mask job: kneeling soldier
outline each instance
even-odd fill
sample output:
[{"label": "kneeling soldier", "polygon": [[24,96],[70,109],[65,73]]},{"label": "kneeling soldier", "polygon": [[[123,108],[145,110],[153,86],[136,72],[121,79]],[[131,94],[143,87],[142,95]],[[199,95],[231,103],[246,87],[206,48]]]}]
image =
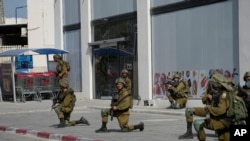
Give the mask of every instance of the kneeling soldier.
[{"label": "kneeling soldier", "polygon": [[70,121],[70,117],[75,105],[76,99],[73,89],[69,87],[68,83],[66,81],[61,84],[61,91],[59,95],[58,95],[56,99],[54,99],[55,103],[53,103],[52,108],[56,113],[60,121],[60,122],[57,127],[60,128],[67,126],[73,126],[77,124],[85,124],[89,125],[89,122],[83,117],[80,118],[80,120],[72,121]]},{"label": "kneeling soldier", "polygon": [[97,133],[104,132],[108,132],[106,125],[108,121],[108,116],[111,115],[111,119],[112,119],[112,115],[118,119],[119,125],[122,131],[126,132],[131,131],[138,129],[141,131],[145,130],[144,129],[144,123],[142,122],[136,125],[128,125],[129,118],[130,114],[129,110],[131,101],[131,95],[125,87],[126,87],[126,83],[125,82],[122,78],[118,78],[115,82],[117,90],[118,90],[117,101],[113,104],[111,104],[111,108],[106,109],[102,109],[101,112],[102,120],[102,124],[101,128],[95,131]]}]

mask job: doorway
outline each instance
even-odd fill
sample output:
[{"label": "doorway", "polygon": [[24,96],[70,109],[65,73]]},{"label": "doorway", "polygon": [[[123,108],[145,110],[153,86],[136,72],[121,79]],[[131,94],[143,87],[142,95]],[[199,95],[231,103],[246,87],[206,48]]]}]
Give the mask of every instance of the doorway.
[{"label": "doorway", "polygon": [[132,90],[133,90],[134,71],[133,67],[134,63],[134,56],[132,52],[126,49],[126,39],[124,38],[116,38],[118,39],[113,39],[109,40],[101,41],[94,42],[89,44],[92,48],[93,58],[93,66],[94,94],[94,98],[97,99],[112,99],[112,96],[117,92],[116,90],[115,81],[119,76],[120,78],[120,73],[123,69],[127,69],[129,73],[129,76],[132,82]]}]

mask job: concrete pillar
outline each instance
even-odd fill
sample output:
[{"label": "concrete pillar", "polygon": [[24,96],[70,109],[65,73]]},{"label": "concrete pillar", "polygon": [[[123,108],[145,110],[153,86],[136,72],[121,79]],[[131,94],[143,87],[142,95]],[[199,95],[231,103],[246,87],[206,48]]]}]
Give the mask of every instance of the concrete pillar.
[{"label": "concrete pillar", "polygon": [[54,38],[55,36],[55,48],[61,49],[65,49],[62,47],[64,47],[63,34],[63,19],[62,2],[64,1],[60,0],[57,0],[59,1],[55,1],[54,8],[54,14],[55,20],[54,24],[55,32]]},{"label": "concrete pillar", "polygon": [[92,59],[92,54],[91,49],[88,45],[89,42],[91,42],[91,0],[82,0],[80,1],[81,9],[81,46],[82,50],[81,54],[81,60],[83,65],[82,68],[82,89],[83,97],[91,99],[93,99],[93,82],[94,82],[93,78]]},{"label": "concrete pillar", "polygon": [[137,0],[137,25],[138,45],[138,92],[141,97],[142,100],[148,100],[152,99],[152,68],[151,60],[152,62],[151,55],[151,25],[150,6],[150,0]]},{"label": "concrete pillar", "polygon": [[240,80],[240,84],[242,85],[244,84],[243,80],[243,76],[246,71],[250,71],[250,67],[249,63],[250,59],[250,31],[247,29],[249,29],[250,21],[250,14],[249,16],[250,10],[250,1],[248,0],[239,0],[238,3],[238,20],[239,26],[238,24],[239,30],[239,56]]}]

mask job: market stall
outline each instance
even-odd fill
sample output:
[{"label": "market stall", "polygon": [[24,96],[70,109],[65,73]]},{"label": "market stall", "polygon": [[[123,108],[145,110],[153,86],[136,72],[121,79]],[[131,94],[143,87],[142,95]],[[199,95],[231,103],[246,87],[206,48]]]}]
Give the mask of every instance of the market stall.
[{"label": "market stall", "polygon": [[37,99],[35,100],[41,100],[41,93],[44,92],[52,92],[53,86],[57,84],[55,80],[56,76],[53,72],[31,72],[33,73],[27,72],[23,72],[17,71],[17,67],[20,70],[25,70],[25,68],[27,68],[32,67],[33,63],[32,59],[32,55],[46,55],[47,59],[47,70],[50,70],[48,63],[49,59],[49,54],[64,54],[69,53],[68,51],[54,48],[26,48],[24,49],[20,49],[8,50],[0,53],[0,57],[11,57],[11,63],[2,63],[0,66],[0,78],[1,94],[1,98],[5,97],[6,96],[12,97],[14,102],[18,101],[17,100],[17,95],[20,100],[21,101],[25,102],[25,95],[35,95],[33,96]]}]

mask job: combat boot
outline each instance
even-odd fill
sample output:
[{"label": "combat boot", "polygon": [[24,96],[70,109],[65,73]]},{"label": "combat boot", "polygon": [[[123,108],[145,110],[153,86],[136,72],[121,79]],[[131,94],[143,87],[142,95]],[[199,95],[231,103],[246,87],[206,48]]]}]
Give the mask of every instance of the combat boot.
[{"label": "combat boot", "polygon": [[60,122],[57,126],[57,128],[64,128],[66,125],[66,123],[64,119],[62,118],[61,117]]},{"label": "combat boot", "polygon": [[135,130],[138,129],[141,131],[145,130],[144,129],[144,123],[142,122],[138,123],[140,124],[134,125],[134,128]]},{"label": "combat boot", "polygon": [[192,122],[188,122],[187,125],[187,130],[185,134],[184,132],[184,134],[179,136],[178,139],[192,139],[193,138],[192,127]]},{"label": "combat boot", "polygon": [[106,125],[107,123],[106,122],[102,122],[102,124],[101,128],[95,131],[97,133],[107,133],[108,131]]},{"label": "combat boot", "polygon": [[83,117],[81,117],[80,120],[78,120],[77,119],[76,124],[83,124],[90,125],[90,123]]},{"label": "combat boot", "polygon": [[173,100],[174,101],[170,101],[170,106],[166,108],[169,109],[174,109],[175,107],[175,101]]}]

